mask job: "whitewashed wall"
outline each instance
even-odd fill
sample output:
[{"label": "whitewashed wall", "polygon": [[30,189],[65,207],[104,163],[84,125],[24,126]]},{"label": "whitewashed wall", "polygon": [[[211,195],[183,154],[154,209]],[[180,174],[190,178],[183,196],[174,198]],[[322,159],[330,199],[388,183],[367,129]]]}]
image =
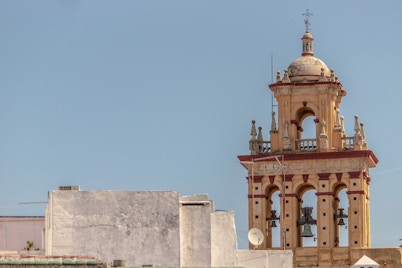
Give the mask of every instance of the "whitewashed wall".
[{"label": "whitewashed wall", "polygon": [[49,198],[49,205],[47,211],[47,228],[48,234],[46,255],[89,255],[108,262],[118,259],[126,260],[130,266],[152,265],[157,266],[180,266],[179,196],[178,192],[172,191],[59,191],[51,191]]},{"label": "whitewashed wall", "polygon": [[293,255],[291,250],[235,250],[235,261],[234,266],[238,267],[251,268],[293,268]]},{"label": "whitewashed wall", "polygon": [[208,201],[207,197],[203,195],[201,196],[183,197],[180,200],[181,205],[180,210],[180,252],[181,250],[180,259],[180,263],[181,267],[211,267],[211,220],[212,202]]},{"label": "whitewashed wall", "polygon": [[234,213],[229,211],[218,211],[211,214],[211,267],[234,267],[234,251],[236,244],[236,233],[235,228]]},{"label": "whitewashed wall", "polygon": [[147,265],[171,267],[228,267],[234,265],[235,236],[234,212],[214,211],[213,202],[205,195],[179,197],[178,191],[95,191],[59,190],[50,192],[46,215],[46,255],[89,255],[110,263],[114,260],[126,260],[129,266],[140,266]]}]

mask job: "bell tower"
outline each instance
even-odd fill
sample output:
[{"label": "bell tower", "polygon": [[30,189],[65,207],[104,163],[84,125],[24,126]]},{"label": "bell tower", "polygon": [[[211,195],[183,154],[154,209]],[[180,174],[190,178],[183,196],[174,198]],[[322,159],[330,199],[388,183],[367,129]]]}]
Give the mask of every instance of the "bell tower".
[{"label": "bell tower", "polygon": [[[354,116],[354,124],[352,134],[348,135],[345,130],[344,121],[341,115],[341,102],[346,95],[346,91],[336,76],[334,70],[330,70],[323,61],[314,56],[313,45],[314,39],[308,28],[307,20],[305,33],[301,39],[302,47],[301,57],[292,62],[282,74],[278,72],[274,83],[269,86],[277,102],[277,116],[273,111],[269,140],[264,140],[261,126],[257,130],[255,121],[252,122],[251,137],[249,144],[250,154],[237,157],[248,172],[249,228],[259,228],[264,235],[264,241],[257,249],[284,249],[293,250],[295,266],[323,266],[351,264],[354,258],[351,251],[370,248],[370,168],[376,167],[378,160],[374,153],[369,149],[365,139],[364,124],[359,122],[358,116]],[[314,198],[313,205],[307,203],[304,196],[308,192],[312,192]],[[348,226],[347,236],[341,244],[341,227]],[[277,233],[278,238],[273,234],[276,227]]]}]

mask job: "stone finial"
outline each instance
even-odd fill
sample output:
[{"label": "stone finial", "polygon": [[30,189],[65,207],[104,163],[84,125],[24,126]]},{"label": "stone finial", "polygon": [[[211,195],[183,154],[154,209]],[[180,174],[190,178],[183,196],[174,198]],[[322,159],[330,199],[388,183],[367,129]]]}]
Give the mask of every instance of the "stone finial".
[{"label": "stone finial", "polygon": [[330,81],[333,82],[335,81],[335,76],[334,71],[335,73],[334,69],[331,69],[330,72]]},{"label": "stone finial", "polygon": [[285,121],[284,130],[284,136],[282,137],[286,138],[289,138],[289,133],[288,129],[289,125],[288,121]]},{"label": "stone finial", "polygon": [[344,116],[340,116],[341,126],[341,131],[344,135],[345,134],[344,121]]},{"label": "stone finial", "polygon": [[355,120],[355,124],[354,127],[355,135],[360,135],[360,125],[358,121],[358,115],[356,115],[354,116]]},{"label": "stone finial", "polygon": [[258,127],[258,132],[257,141],[262,142],[263,142],[262,127]]},{"label": "stone finial", "polygon": [[354,150],[362,150],[363,140],[361,133],[361,130],[360,125],[358,121],[358,117],[359,116],[355,115],[355,124],[354,129],[355,133],[354,136]]},{"label": "stone finial", "polygon": [[276,112],[272,111],[272,115],[271,128],[271,132],[275,132],[277,131],[277,127],[275,117],[275,113]]},{"label": "stone finial", "polygon": [[364,124],[362,121],[360,124],[360,129],[363,140],[365,140]]},{"label": "stone finial", "polygon": [[277,71],[276,80],[277,83],[281,82],[281,76],[280,71]]},{"label": "stone finial", "polygon": [[326,123],[324,119],[323,119],[319,122],[321,122],[321,131],[320,136],[326,136],[326,132],[325,127],[326,129]]},{"label": "stone finial", "polygon": [[319,82],[325,82],[326,81],[325,72],[324,74],[325,69],[323,68],[321,68],[321,74],[320,72]]},{"label": "stone finial", "polygon": [[251,131],[250,136],[251,134],[251,141],[257,140],[256,139],[257,133],[255,125],[255,120],[252,120],[252,124]]},{"label": "stone finial", "polygon": [[290,80],[288,73],[288,71],[286,68],[284,71],[284,76],[282,80],[282,82],[286,83],[291,81]]},{"label": "stone finial", "polygon": [[368,147],[366,142],[365,139],[364,123],[362,122],[361,121],[360,125],[362,140],[362,145],[364,150],[367,150]]},{"label": "stone finial", "polygon": [[337,131],[341,131],[341,125],[340,112],[338,108],[336,108],[335,113],[335,119],[334,130]]}]

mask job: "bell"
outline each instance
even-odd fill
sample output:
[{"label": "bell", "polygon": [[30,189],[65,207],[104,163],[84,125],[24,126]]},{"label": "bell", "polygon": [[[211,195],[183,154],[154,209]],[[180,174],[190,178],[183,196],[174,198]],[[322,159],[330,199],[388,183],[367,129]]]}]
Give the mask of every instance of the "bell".
[{"label": "bell", "polygon": [[340,218],[338,224],[339,225],[341,226],[345,225],[343,218]]},{"label": "bell", "polygon": [[274,227],[278,227],[277,226],[275,221],[272,221],[272,223],[271,227],[276,228]]},{"label": "bell", "polygon": [[311,226],[309,224],[305,224],[304,227],[302,234],[301,232],[301,237],[312,237],[314,236],[311,230]]}]

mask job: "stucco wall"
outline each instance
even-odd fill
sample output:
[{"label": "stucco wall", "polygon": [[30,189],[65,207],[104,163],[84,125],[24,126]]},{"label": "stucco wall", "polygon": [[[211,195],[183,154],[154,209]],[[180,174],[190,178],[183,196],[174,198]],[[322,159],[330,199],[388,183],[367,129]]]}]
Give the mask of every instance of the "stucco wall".
[{"label": "stucco wall", "polygon": [[291,250],[235,250],[235,262],[234,266],[238,267],[251,268],[279,268],[277,267],[286,268],[293,268],[293,259]]},{"label": "stucco wall", "polygon": [[183,197],[180,201],[181,205],[180,210],[180,267],[211,267],[211,219],[212,203],[205,198],[198,196],[193,197]]},{"label": "stucco wall", "polygon": [[180,266],[179,239],[180,234],[179,225],[179,193],[174,191],[58,191],[50,192],[47,213],[47,229],[48,233],[46,255],[88,255],[104,261],[111,262],[115,259],[127,260],[129,266],[151,265],[156,266]]},{"label": "stucco wall", "polygon": [[45,224],[45,220],[43,216],[33,217],[35,216],[12,216],[8,217],[2,216],[4,217],[0,217],[0,250],[9,251],[14,251],[23,250],[27,245],[27,241],[32,241],[34,245],[34,249],[42,250],[44,237],[43,238]]},{"label": "stucco wall", "polygon": [[218,211],[211,214],[211,267],[230,267],[234,266],[234,252],[236,240],[236,234],[234,217],[234,213],[229,211]]}]

